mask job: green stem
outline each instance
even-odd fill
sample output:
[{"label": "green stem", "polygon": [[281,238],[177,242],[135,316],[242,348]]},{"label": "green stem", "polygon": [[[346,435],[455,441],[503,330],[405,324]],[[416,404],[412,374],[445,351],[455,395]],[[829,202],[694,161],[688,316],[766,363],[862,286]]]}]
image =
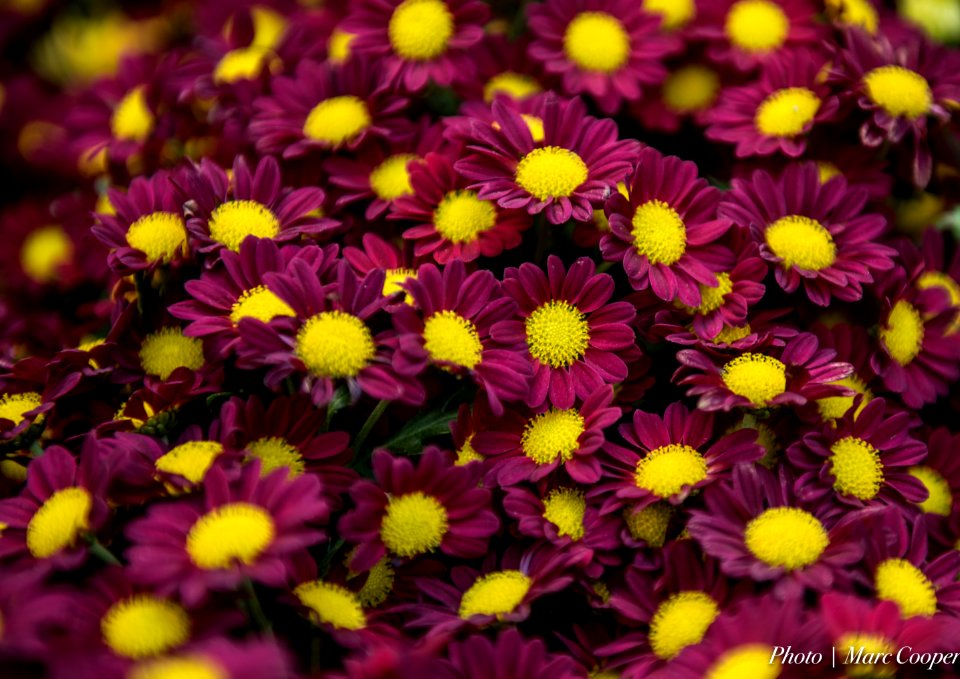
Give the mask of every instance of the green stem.
[{"label": "green stem", "polygon": [[386,409],[389,404],[388,400],[381,400],[370,414],[360,430],[354,442],[353,448],[355,453],[359,452],[362,448],[371,431]]},{"label": "green stem", "polygon": [[247,606],[248,612],[253,623],[267,636],[273,636],[272,625],[265,615],[258,598],[253,583],[249,577],[245,577],[243,581],[243,588],[247,596]]},{"label": "green stem", "polygon": [[120,560],[93,536],[88,537],[89,544],[88,548],[90,553],[109,565],[123,566]]}]

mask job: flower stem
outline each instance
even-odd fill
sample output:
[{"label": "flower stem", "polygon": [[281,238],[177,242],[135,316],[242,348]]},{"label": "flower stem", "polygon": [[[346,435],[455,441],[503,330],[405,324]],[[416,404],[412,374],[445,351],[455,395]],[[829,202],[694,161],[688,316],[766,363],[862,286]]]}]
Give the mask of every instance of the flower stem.
[{"label": "flower stem", "polygon": [[364,423],[355,439],[353,448],[355,453],[359,452],[363,446],[372,429],[384,412],[389,404],[388,400],[380,400]]},{"label": "flower stem", "polygon": [[113,565],[122,566],[121,562],[118,558],[96,539],[96,537],[91,535],[88,539],[89,544],[88,548],[90,553],[108,564]]},{"label": "flower stem", "polygon": [[272,625],[265,615],[256,593],[253,583],[249,577],[245,577],[243,581],[243,588],[247,596],[247,609],[252,622],[266,635],[272,637],[273,635]]}]

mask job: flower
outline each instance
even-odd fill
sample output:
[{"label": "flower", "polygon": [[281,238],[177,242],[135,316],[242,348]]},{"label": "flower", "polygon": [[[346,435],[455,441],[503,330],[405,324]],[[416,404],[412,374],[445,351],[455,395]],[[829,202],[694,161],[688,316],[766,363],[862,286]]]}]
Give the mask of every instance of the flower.
[{"label": "flower", "polygon": [[941,544],[953,546],[960,537],[950,527],[951,519],[957,516],[955,509],[957,501],[960,496],[960,459],[953,452],[960,443],[960,434],[954,434],[944,427],[938,427],[930,432],[926,439],[928,454],[926,458],[908,469],[908,473],[921,482],[927,491],[927,497],[918,503],[926,518],[928,533]]},{"label": "flower", "polygon": [[566,655],[550,653],[541,639],[528,640],[523,638],[517,629],[508,629],[501,632],[494,643],[481,635],[473,635],[452,644],[448,652],[448,659],[440,661],[438,676],[444,679],[574,679],[583,676],[573,661]]},{"label": "flower", "polygon": [[216,638],[206,642],[186,648],[181,652],[139,662],[126,675],[125,679],[149,679],[187,676],[214,677],[225,679],[255,679],[266,677],[281,679],[291,679],[295,676],[284,651],[272,640],[256,640],[244,642],[232,641],[225,638]]},{"label": "flower", "polygon": [[[364,233],[361,239],[362,247],[349,246],[344,248],[343,257],[361,277],[376,269],[384,272],[383,295],[394,300],[399,298],[404,303],[410,304],[413,300],[409,293],[404,291],[402,285],[406,280],[416,277],[416,271],[413,267],[413,258],[401,252],[397,246],[372,233]],[[393,305],[386,305],[386,310],[391,310]],[[402,298],[399,297],[400,293],[404,293]]]}]

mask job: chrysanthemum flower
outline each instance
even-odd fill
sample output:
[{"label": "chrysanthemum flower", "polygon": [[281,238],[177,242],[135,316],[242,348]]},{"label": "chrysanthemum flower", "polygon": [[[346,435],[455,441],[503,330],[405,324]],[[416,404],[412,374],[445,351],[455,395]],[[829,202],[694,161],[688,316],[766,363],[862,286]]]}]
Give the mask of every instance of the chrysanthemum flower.
[{"label": "chrysanthemum flower", "polygon": [[188,647],[177,653],[140,661],[128,671],[124,679],[166,679],[189,676],[220,679],[262,679],[267,676],[276,679],[292,679],[294,675],[285,651],[273,640],[232,641],[224,637],[214,639]]},{"label": "chrysanthemum flower", "polygon": [[[711,66],[698,60],[684,60],[678,63],[669,64],[669,74],[653,95],[644,97],[633,105],[630,110],[646,127],[667,133],[677,133],[685,120],[692,120],[698,127],[705,127],[710,113],[722,89],[721,75]],[[668,5],[672,6],[684,4],[679,2]]]},{"label": "chrysanthemum flower", "polygon": [[490,105],[496,97],[507,97],[516,101],[524,101],[543,92],[542,73],[535,62],[531,62],[526,56],[529,40],[524,34],[514,40],[506,35],[487,30],[480,43],[471,50],[471,58],[477,71],[474,78],[464,80],[456,84],[456,90],[466,102],[482,101]]},{"label": "chrysanthemum flower", "polygon": [[588,94],[596,100],[601,110],[607,114],[614,114],[624,101],[631,102],[640,99],[643,87],[658,84],[668,75],[661,61],[671,53],[679,51],[681,44],[676,38],[661,32],[661,18],[644,10],[641,4],[630,0],[561,0],[527,6],[528,25],[533,37],[528,51],[531,57],[540,63],[546,72],[561,77],[564,94]]},{"label": "chrysanthemum flower", "polygon": [[858,325],[842,322],[830,327],[820,324],[814,326],[813,330],[822,346],[834,349],[837,353],[836,359],[852,364],[854,371],[848,376],[840,379],[835,383],[852,391],[849,395],[827,397],[815,400],[815,409],[819,419],[833,425],[857,405],[852,415],[854,420],[867,404],[873,400],[874,395],[869,386],[876,376],[870,365],[870,355],[862,349],[870,344],[870,339],[865,329]]},{"label": "chrysanthemum flower", "polygon": [[463,261],[454,260],[441,270],[430,263],[419,268],[417,277],[404,283],[418,307],[405,306],[396,310],[392,316],[398,335],[393,359],[396,370],[403,375],[418,375],[430,364],[457,375],[468,375],[482,387],[494,413],[498,415],[503,412],[503,401],[518,401],[526,396],[531,370],[522,352],[522,345],[497,342],[491,335],[494,325],[513,316],[517,304],[500,292],[499,285],[489,270],[479,270],[467,276]]},{"label": "chrysanthemum flower", "polygon": [[859,520],[856,514],[849,514],[837,521],[836,509],[823,504],[806,503],[796,497],[792,483],[783,470],[777,475],[762,467],[745,466],[736,467],[729,481],[711,486],[704,494],[705,509],[691,509],[687,530],[707,553],[717,559],[723,572],[734,578],[749,578],[760,582],[775,581],[778,595],[799,594],[805,588],[823,591],[848,585],[848,568],[863,557],[862,537],[858,532]]},{"label": "chrysanthemum flower", "polygon": [[543,119],[543,139],[535,141],[530,129],[519,112],[503,101],[494,101],[493,108],[496,126],[475,125],[468,141],[468,154],[454,165],[456,170],[473,182],[469,188],[478,190],[478,198],[496,200],[499,206],[508,209],[525,209],[531,215],[546,211],[546,217],[552,224],[561,224],[572,218],[588,222],[593,212],[629,171],[636,142],[618,141],[616,125],[610,119],[599,120],[587,115],[584,104],[578,99],[563,101],[552,98],[546,102]]},{"label": "chrysanthemum flower", "polygon": [[839,420],[835,428],[831,426],[804,435],[801,441],[791,445],[787,452],[789,461],[800,473],[797,482],[797,495],[812,501],[828,501],[833,497],[844,503],[859,506],[880,503],[922,502],[928,497],[924,485],[909,472],[907,467],[923,460],[926,455],[926,446],[909,435],[910,414],[906,412],[888,413],[884,399],[873,399],[856,417],[851,413]]},{"label": "chrysanthemum flower", "polygon": [[698,176],[697,165],[672,156],[664,156],[648,146],[640,151],[634,172],[628,183],[628,198],[616,193],[608,200],[605,209],[612,230],[602,238],[600,246],[605,260],[621,261],[633,287],[639,291],[650,287],[661,300],[670,301],[677,299],[691,307],[702,303],[701,287],[718,287],[717,273],[733,264],[732,252],[716,242],[730,227],[729,220],[717,217],[716,208],[721,193]]},{"label": "chrysanthemum flower", "polygon": [[625,448],[608,441],[604,448],[607,458],[604,464],[606,479],[590,491],[591,496],[605,496],[603,511],[608,512],[631,502],[637,510],[662,500],[675,504],[681,503],[694,491],[711,483],[734,465],[757,461],[763,454],[763,450],[756,442],[756,431],[744,429],[719,437],[708,446],[708,442],[714,438],[714,415],[697,410],[690,411],[678,401],[667,406],[663,417],[638,410],[634,411],[632,422],[621,424],[619,431],[630,447]]},{"label": "chrysanthemum flower", "polygon": [[360,545],[350,564],[351,570],[367,571],[388,552],[404,558],[410,558],[438,550],[453,557],[474,558],[485,554],[490,536],[499,529],[499,521],[490,508],[490,491],[477,487],[480,470],[475,467],[456,467],[445,453],[435,448],[427,448],[416,467],[407,458],[396,458],[385,451],[379,451],[372,457],[375,481],[360,480],[349,490],[356,508],[341,518],[337,531],[347,540]]},{"label": "chrysanthemum flower", "polygon": [[826,60],[817,51],[795,50],[779,56],[764,66],[760,79],[743,87],[728,88],[721,93],[717,104],[708,115],[707,138],[735,144],[737,157],[764,156],[780,152],[791,157],[801,156],[806,149],[806,138],[815,125],[828,121],[837,113],[839,102],[822,82],[821,72]]},{"label": "chrysanthemum flower", "polygon": [[600,387],[586,398],[579,407],[560,408],[543,406],[528,414],[512,410],[498,420],[489,422],[487,428],[476,433],[471,441],[472,448],[478,453],[491,458],[490,467],[498,485],[509,486],[525,481],[539,481],[562,467],[573,480],[586,484],[595,483],[600,476],[600,462],[595,454],[604,441],[604,429],[616,422],[620,415],[620,408],[611,407],[612,391],[610,387]]},{"label": "chrysanthemum flower", "polygon": [[515,629],[508,629],[501,632],[494,643],[480,635],[470,636],[464,640],[451,644],[447,659],[440,661],[437,676],[442,679],[554,679],[578,679],[583,676],[581,671],[569,656],[549,652],[541,639],[527,640]]},{"label": "chrysanthemum flower", "polygon": [[[6,450],[29,447],[43,432],[47,422],[59,399],[65,398],[82,382],[82,376],[76,369],[76,362],[71,360],[59,367],[38,356],[25,358],[16,362],[9,371],[0,374],[0,450]],[[81,365],[86,362],[80,358]]]},{"label": "chrysanthemum flower", "polygon": [[520,244],[522,231],[530,226],[531,219],[524,211],[503,209],[492,200],[480,199],[476,191],[466,188],[471,183],[454,169],[452,160],[446,153],[428,153],[423,162],[410,168],[411,194],[397,199],[390,218],[406,222],[415,222],[414,226],[404,229],[403,239],[413,242],[416,257],[430,256],[441,265],[455,259],[470,262],[481,256],[493,257]]},{"label": "chrysanthemum flower", "polygon": [[926,518],[928,533],[941,544],[952,547],[960,538],[960,534],[955,534],[949,524],[952,517],[958,517],[957,504],[960,499],[960,456],[954,454],[960,444],[960,434],[955,434],[943,426],[931,431],[925,438],[928,450],[928,456],[918,464],[911,467],[907,472],[922,483],[928,492],[926,499],[918,503]]},{"label": "chrysanthemum flower", "polygon": [[605,274],[597,274],[595,264],[588,258],[578,258],[567,271],[559,257],[551,255],[547,263],[547,273],[530,262],[504,272],[503,289],[518,303],[520,320],[505,322],[497,326],[494,336],[505,343],[525,342],[533,362],[533,379],[526,403],[534,408],[548,402],[558,409],[570,409],[576,398],[585,399],[602,386],[623,381],[627,375],[627,360],[635,353],[635,336],[631,326],[636,312],[628,302],[609,302],[615,290],[613,278]]},{"label": "chrysanthemum flower", "polygon": [[352,53],[383,62],[386,81],[408,92],[419,92],[431,81],[443,87],[469,77],[473,72],[469,50],[480,41],[488,14],[486,5],[476,0],[362,0],[352,5],[341,27],[356,36],[350,45]]},{"label": "chrysanthemum flower", "polygon": [[757,409],[768,408],[780,405],[802,405],[809,400],[848,394],[846,388],[835,383],[852,373],[852,365],[833,361],[835,351],[819,348],[815,335],[802,332],[788,340],[784,346],[757,347],[758,351],[746,351],[734,356],[694,349],[678,351],[677,358],[681,365],[677,372],[680,385],[691,385],[687,393],[691,396],[699,396],[698,408],[709,410],[730,410],[737,406]]},{"label": "chrysanthemum flower", "polygon": [[286,581],[292,559],[324,538],[318,527],[326,521],[329,511],[319,480],[311,474],[289,479],[285,470],[277,470],[261,479],[259,462],[244,467],[232,481],[221,467],[213,466],[203,482],[203,497],[150,506],[145,517],[129,524],[126,532],[133,545],[126,552],[132,581],[151,587],[161,596],[178,592],[185,604],[193,605],[203,601],[210,590],[234,590],[247,578],[273,587],[282,586]]},{"label": "chrysanthemum flower", "polygon": [[[956,311],[954,319],[945,334],[952,335],[960,332],[960,250],[955,250],[950,261],[946,261],[945,255],[947,244],[942,231],[935,229],[926,229],[923,233],[922,241],[919,253],[923,261],[923,269],[916,281],[916,287],[921,290],[932,290],[940,296],[942,306]],[[904,252],[903,258],[913,260],[915,254]],[[904,250],[912,250],[909,245],[904,244]]]},{"label": "chrysanthemum flower", "polygon": [[825,8],[827,17],[838,27],[852,27],[859,28],[871,35],[876,35],[880,24],[880,11],[876,0],[825,0]]},{"label": "chrysanthemum flower", "polygon": [[[407,252],[401,252],[400,248],[372,232],[364,233],[361,239],[362,247],[348,246],[343,249],[343,257],[361,277],[379,269],[384,275],[382,294],[397,303],[412,303],[413,299],[401,285],[410,278],[415,278],[417,273],[414,267],[414,258]],[[392,310],[392,304],[385,306],[388,311]]]}]

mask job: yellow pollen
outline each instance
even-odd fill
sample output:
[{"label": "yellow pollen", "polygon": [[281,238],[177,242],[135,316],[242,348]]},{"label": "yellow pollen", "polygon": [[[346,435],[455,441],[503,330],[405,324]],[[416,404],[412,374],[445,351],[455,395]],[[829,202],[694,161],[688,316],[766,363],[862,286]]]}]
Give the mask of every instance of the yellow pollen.
[{"label": "yellow pollen", "polygon": [[[822,419],[826,421],[830,421],[842,418],[850,409],[853,405],[855,396],[835,396],[818,399],[816,404]],[[873,394],[859,377],[853,375],[831,382],[830,384],[843,386],[851,389],[862,396],[861,401],[854,414],[854,419],[873,398]]]},{"label": "yellow pollen", "polygon": [[662,28],[668,31],[674,31],[688,24],[696,16],[696,7],[695,0],[643,0],[642,5],[644,10],[649,13],[661,15],[662,19]]},{"label": "yellow pollen", "polygon": [[[937,271],[926,271],[917,280],[917,288],[922,289],[938,288],[944,292],[948,297],[951,307],[960,308],[960,284],[948,274]],[[953,334],[960,331],[960,311],[958,311],[947,330],[947,334]]]},{"label": "yellow pollen", "polygon": [[563,39],[564,51],[567,57],[579,68],[586,71],[595,71],[605,73],[615,72],[627,63],[631,49],[630,38],[620,21],[609,13],[589,11],[578,14],[567,26]]},{"label": "yellow pollen", "polygon": [[694,485],[706,479],[708,472],[706,460],[695,448],[681,444],[669,444],[652,450],[637,462],[634,477],[635,485],[639,488],[646,490],[660,498],[668,498],[681,492],[684,487]]},{"label": "yellow pollen", "polygon": [[650,200],[637,207],[632,219],[632,234],[637,252],[647,258],[651,264],[663,264],[669,266],[679,261],[685,252],[687,240],[685,224],[679,214],[668,204],[659,200]]},{"label": "yellow pollen", "polygon": [[413,193],[407,164],[419,158],[414,154],[403,153],[390,156],[379,164],[369,175],[369,181],[372,189],[379,199],[386,201],[392,201],[399,197]]},{"label": "yellow pollen", "polygon": [[418,61],[427,61],[440,56],[446,51],[449,40],[453,37],[455,29],[455,19],[445,3],[439,0],[404,0],[392,13],[388,26],[388,37],[394,52],[405,60]]},{"label": "yellow pollen", "polygon": [[739,326],[725,326],[717,336],[713,340],[716,344],[729,345],[750,335],[752,332],[749,322]]},{"label": "yellow pollen", "polygon": [[774,647],[758,643],[741,645],[724,652],[705,674],[704,679],[770,679],[776,679],[781,674],[781,662],[779,657],[771,662]]},{"label": "yellow pollen", "polygon": [[250,46],[229,51],[221,58],[214,69],[213,79],[216,84],[229,84],[244,80],[250,80],[258,77],[273,56],[271,51],[257,46]]},{"label": "yellow pollen", "polygon": [[568,488],[559,488],[550,492],[543,502],[545,510],[543,514],[544,518],[556,527],[559,536],[568,536],[576,542],[584,537],[584,519],[586,507],[585,494],[581,491]]},{"label": "yellow pollen", "polygon": [[433,361],[452,364],[471,370],[481,361],[483,348],[475,325],[469,320],[450,310],[443,310],[435,313],[425,321],[423,335],[425,348]]},{"label": "yellow pollen", "polygon": [[215,208],[210,217],[208,226],[211,238],[235,252],[239,251],[241,243],[249,236],[267,239],[273,238],[280,232],[280,223],[270,209],[256,201],[248,200],[237,200],[224,203]]},{"label": "yellow pollen", "polygon": [[900,300],[895,303],[887,318],[886,322],[880,330],[880,339],[893,359],[902,366],[906,366],[918,356],[922,348],[925,332],[924,325],[918,310],[911,304],[904,300]]},{"label": "yellow pollen", "polygon": [[480,234],[495,226],[497,215],[496,208],[492,202],[477,198],[476,192],[467,190],[455,190],[446,194],[433,213],[433,224],[438,233],[452,243],[467,243],[475,241]]},{"label": "yellow pollen", "polygon": [[263,48],[274,48],[280,41],[288,26],[287,20],[282,14],[263,6],[254,6],[251,10],[251,17],[253,21],[254,36],[252,41],[252,45]]},{"label": "yellow pollen", "polygon": [[304,323],[297,335],[295,352],[311,374],[330,379],[354,377],[373,359],[376,353],[376,346],[371,332],[361,319],[341,311],[326,311],[313,316]]},{"label": "yellow pollen", "polygon": [[261,476],[265,476],[277,469],[285,467],[288,471],[288,477],[296,477],[301,475],[305,468],[305,462],[298,449],[282,438],[278,437],[260,438],[248,444],[246,449],[251,459],[259,459],[261,463]]},{"label": "yellow pollen", "polygon": [[875,578],[876,595],[879,599],[891,601],[897,604],[904,618],[916,616],[931,617],[937,612],[937,598],[935,586],[922,571],[905,559],[893,558],[881,562],[876,569]]},{"label": "yellow pollen", "polygon": [[555,368],[568,367],[583,357],[590,340],[589,326],[585,316],[578,308],[563,300],[555,300],[545,303],[533,311],[525,322],[527,344],[531,355],[541,363]]},{"label": "yellow pollen", "polygon": [[576,409],[562,410],[552,408],[544,412],[536,415],[528,421],[521,436],[521,449],[525,455],[539,465],[549,464],[560,458],[561,463],[570,460],[579,448],[579,438],[585,431],[585,420]]},{"label": "yellow pollen", "polygon": [[876,496],[884,482],[884,468],[878,451],[868,442],[856,437],[844,437],[831,446],[831,455],[829,459],[830,469],[835,479],[833,486],[838,493],[852,496],[862,500],[871,500]]},{"label": "yellow pollen", "polygon": [[9,420],[16,426],[23,422],[26,418],[26,414],[42,405],[42,396],[36,392],[24,392],[12,394],[3,394],[0,398],[0,419]]},{"label": "yellow pollen", "polygon": [[928,498],[918,504],[925,513],[943,516],[949,516],[953,502],[952,490],[946,479],[939,471],[927,466],[914,466],[909,469],[910,475],[922,482],[928,492]]},{"label": "yellow pollen", "polygon": [[38,559],[50,558],[64,549],[73,546],[81,535],[89,529],[89,515],[94,500],[88,491],[79,487],[70,487],[58,490],[46,499],[29,521],[26,532],[26,546],[31,555]]},{"label": "yellow pollen", "polygon": [[64,230],[60,226],[50,225],[35,229],[28,234],[21,247],[20,254],[21,267],[27,276],[38,283],[48,283],[57,279],[60,267],[70,262],[73,252],[73,242]]},{"label": "yellow pollen", "polygon": [[727,363],[723,368],[721,374],[725,386],[732,392],[749,400],[754,407],[764,407],[786,390],[786,367],[780,360],[761,354],[745,353]]},{"label": "yellow pollen", "polygon": [[128,658],[137,659],[159,655],[185,644],[190,638],[190,619],[186,611],[176,603],[146,593],[119,600],[109,608],[101,620],[101,632],[105,643],[117,654]]},{"label": "yellow pollen", "polygon": [[723,272],[717,273],[718,285],[714,288],[700,283],[699,288],[701,295],[701,302],[699,306],[695,307],[690,307],[686,305],[679,305],[691,314],[706,315],[718,309],[723,305],[726,295],[730,293],[733,289],[733,284],[729,274]]},{"label": "yellow pollen", "polygon": [[802,87],[793,87],[776,90],[766,97],[757,109],[755,120],[756,127],[763,135],[775,137],[788,138],[794,137],[806,131],[808,126],[812,123],[820,107],[821,101],[813,91]]},{"label": "yellow pollen", "polygon": [[725,32],[732,44],[746,52],[754,54],[765,54],[776,50],[786,42],[790,28],[789,19],[781,8],[775,3],[768,0],[740,0],[731,7],[725,22]]},{"label": "yellow pollen", "polygon": [[353,592],[337,584],[317,580],[301,584],[294,589],[293,593],[306,608],[310,609],[313,620],[319,624],[328,624],[337,629],[358,630],[366,627],[366,617],[359,599]]},{"label": "yellow pollen", "polygon": [[532,584],[531,578],[517,570],[504,570],[490,573],[479,577],[463,595],[459,609],[459,617],[466,620],[475,615],[494,615],[501,619],[503,615],[513,612],[524,600]]},{"label": "yellow pollen", "polygon": [[860,27],[873,36],[876,32],[879,24],[877,12],[869,0],[826,0],[826,7],[830,15],[841,25]]},{"label": "yellow pollen", "polygon": [[223,447],[220,443],[213,441],[190,441],[174,447],[155,461],[155,467],[158,472],[182,476],[194,484],[199,484],[215,460],[223,451]]},{"label": "yellow pollen", "polygon": [[589,175],[588,167],[578,154],[568,149],[555,146],[537,147],[525,155],[518,163],[515,177],[517,184],[531,195],[541,201],[551,198],[569,197],[586,181]]},{"label": "yellow pollen", "polygon": [[384,556],[366,574],[366,579],[363,585],[357,593],[357,597],[363,607],[368,608],[377,606],[384,602],[394,587],[395,573],[390,563],[390,557]]},{"label": "yellow pollen", "polygon": [[230,314],[231,321],[237,325],[242,318],[253,318],[267,323],[275,317],[292,317],[296,315],[294,310],[278,296],[265,286],[261,285],[244,291],[233,305]]},{"label": "yellow pollen", "polygon": [[484,101],[488,103],[492,101],[497,94],[506,94],[517,100],[523,100],[542,91],[542,87],[537,80],[530,76],[509,71],[494,75],[485,85],[483,93]]},{"label": "yellow pollen", "polygon": [[818,174],[820,183],[824,184],[834,177],[841,176],[842,174],[838,167],[832,163],[825,161],[817,161]]},{"label": "yellow pollen", "polygon": [[[404,291],[400,284],[412,279],[415,280],[417,277],[416,271],[408,268],[386,269],[382,293],[383,296],[388,297]],[[413,298],[407,291],[404,295],[404,302],[408,304],[413,304]]]},{"label": "yellow pollen", "polygon": [[886,65],[872,70],[863,77],[868,98],[892,117],[903,117],[913,120],[927,114],[933,102],[933,96],[928,82],[920,74],[900,66]]},{"label": "yellow pollen", "polygon": [[765,234],[766,242],[775,255],[783,260],[783,266],[788,269],[795,267],[810,271],[819,271],[833,265],[836,260],[836,245],[830,232],[817,221],[808,217],[799,215],[790,215],[779,219],[767,227]]},{"label": "yellow pollen", "polygon": [[144,86],[138,86],[125,95],[116,106],[113,111],[110,124],[113,137],[118,140],[125,141],[143,142],[149,137],[155,127],[155,118],[148,105],[146,99]]},{"label": "yellow pollen", "polygon": [[705,110],[713,104],[720,89],[720,81],[718,75],[712,70],[704,66],[696,64],[692,64],[680,68],[672,72],[667,78],[662,87],[662,96],[667,108],[677,113],[688,114]]},{"label": "yellow pollen", "polygon": [[235,502],[216,507],[200,517],[189,530],[186,539],[186,550],[193,563],[198,567],[205,570],[227,569],[239,562],[246,565],[253,564],[275,539],[275,526],[271,515],[260,506],[244,502]]},{"label": "yellow pollen", "polygon": [[180,215],[168,212],[155,212],[139,218],[129,226],[126,235],[126,240],[130,247],[142,251],[149,262],[168,263],[178,255],[186,252],[187,242],[187,234],[184,222]]},{"label": "yellow pollen", "polygon": [[472,446],[473,434],[470,434],[466,439],[462,447],[457,450],[457,458],[455,462],[455,466],[464,466],[472,462],[485,460],[484,456],[478,453]]},{"label": "yellow pollen", "polygon": [[748,523],[745,530],[744,538],[746,547],[756,558],[770,566],[783,568],[788,571],[793,571],[815,564],[829,544],[829,537],[823,525],[815,516],[799,508],[787,507],[776,507],[766,510]]},{"label": "yellow pollen", "polygon": [[639,510],[629,507],[624,510],[624,517],[629,532],[632,538],[645,541],[651,547],[658,548],[664,545],[668,526],[673,513],[673,508],[665,502],[658,502]]},{"label": "yellow pollen", "polygon": [[851,632],[843,635],[836,641],[837,657],[845,657],[854,648],[854,655],[863,647],[861,662],[845,663],[845,677],[868,679],[882,679],[895,676],[897,671],[895,666],[888,666],[874,662],[867,662],[866,656],[876,657],[897,652],[897,646],[892,641],[881,635]]},{"label": "yellow pollen", "polygon": [[720,611],[716,601],[703,591],[684,591],[672,595],[658,606],[650,622],[649,638],[651,647],[655,655],[664,660],[672,659],[685,648],[700,642]]},{"label": "yellow pollen", "polygon": [[146,374],[156,376],[165,381],[176,369],[183,367],[195,371],[204,366],[204,357],[201,339],[185,336],[180,328],[169,327],[148,335],[143,341],[139,354],[141,365]]},{"label": "yellow pollen", "polygon": [[328,60],[334,64],[342,64],[347,60],[351,52],[351,45],[356,36],[342,30],[339,27],[334,29],[329,38],[328,43]]},{"label": "yellow pollen", "polygon": [[436,498],[418,491],[390,498],[381,523],[380,534],[382,541],[391,552],[403,557],[411,557],[438,549],[448,530],[447,510]]},{"label": "yellow pollen", "polygon": [[338,146],[352,141],[371,125],[372,119],[364,101],[353,95],[343,95],[330,98],[320,102],[309,112],[304,124],[303,133],[306,137],[333,146]]},{"label": "yellow pollen", "polygon": [[183,656],[181,657],[165,657],[140,663],[133,667],[127,675],[127,679],[228,679],[229,675],[222,668],[205,658],[198,656]]}]

